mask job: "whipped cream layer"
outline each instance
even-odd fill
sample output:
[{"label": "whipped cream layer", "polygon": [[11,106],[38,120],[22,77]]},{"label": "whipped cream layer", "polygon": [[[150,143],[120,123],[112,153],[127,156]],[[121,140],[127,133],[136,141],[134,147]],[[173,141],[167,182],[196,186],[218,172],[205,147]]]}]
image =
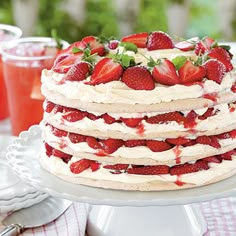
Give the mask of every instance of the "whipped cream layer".
[{"label": "whipped cream layer", "polygon": [[[221,84],[219,84],[211,80],[206,80],[199,84],[195,84],[188,86],[178,84],[171,86],[167,86],[156,84],[156,87],[152,90],[137,90],[131,89],[122,82],[120,81],[114,81],[107,83],[93,86],[85,84],[85,81],[69,81],[63,80],[66,75],[53,72],[54,71],[44,69],[41,76],[42,84],[42,94],[47,98],[46,90],[62,95],[66,99],[72,99],[92,103],[115,104],[155,104],[177,100],[195,98],[201,97],[206,94],[226,92],[230,92],[232,86],[235,82],[236,79],[235,72],[231,72],[225,75]],[[90,81],[88,77],[86,81]]]},{"label": "whipped cream layer", "polygon": [[[148,159],[154,160],[160,162],[167,163],[171,162],[174,163],[181,161],[185,162],[185,158],[192,159],[197,160],[195,159],[203,158],[209,156],[221,154],[236,148],[236,139],[229,138],[225,139],[218,140],[221,148],[215,148],[209,145],[197,144],[190,146],[185,147],[181,146],[178,146],[178,150],[176,150],[176,146],[166,151],[160,152],[154,152],[150,150],[147,146],[137,146],[132,148],[123,146],[121,147],[111,154],[109,154],[109,158],[123,158],[130,159],[130,163],[137,164],[131,160],[132,159],[145,159],[143,165]],[[44,126],[42,134],[42,138],[51,146],[66,153],[77,156],[84,156],[80,153],[87,153],[96,155],[98,150],[92,148],[88,146],[87,142],[73,143],[71,142],[68,136],[64,137],[58,137],[52,134],[50,126]],[[97,159],[102,162],[104,157],[99,157],[98,155]]]},{"label": "whipped cream layer", "polygon": [[[165,123],[153,124],[148,123],[143,119],[141,123],[144,131],[141,135],[145,135],[155,133],[181,132],[186,132],[194,130],[194,132],[198,132],[213,131],[217,129],[222,129],[226,128],[230,126],[236,126],[236,108],[233,112],[229,109],[227,104],[222,104],[217,107],[217,114],[210,117],[204,120],[196,120],[196,124],[193,128],[184,127],[184,124],[179,124],[175,121],[170,121]],[[118,132],[129,135],[137,135],[138,132],[136,128],[127,127],[124,123],[118,123],[108,124],[101,118],[96,120],[92,120],[86,117],[81,120],[73,122],[69,122],[63,118],[62,113],[59,112],[55,114],[53,113],[44,113],[44,122],[51,124],[56,127],[60,129],[64,129],[69,128],[68,131],[74,129],[74,132],[81,130],[85,131],[89,134],[90,131],[97,131],[105,133]],[[192,131],[188,137],[195,135]]]},{"label": "whipped cream layer", "polygon": [[40,160],[47,169],[52,173],[56,175],[63,175],[73,177],[77,177],[88,178],[96,180],[105,180],[125,183],[130,184],[139,184],[158,180],[166,182],[174,182],[181,181],[181,182],[193,184],[198,186],[203,185],[212,181],[214,182],[214,180],[225,175],[229,177],[229,173],[231,174],[235,173],[236,167],[236,156],[232,156],[232,160],[230,161],[223,160],[220,164],[213,163],[209,163],[209,169],[187,174],[184,174],[179,176],[167,174],[161,175],[139,175],[123,173],[121,174],[112,174],[108,169],[100,168],[97,171],[93,172],[89,169],[85,170],[78,174],[73,174],[70,170],[70,165],[75,162],[79,160],[78,158],[72,158],[67,164],[59,158],[53,156],[47,157],[46,154],[42,154]]}]

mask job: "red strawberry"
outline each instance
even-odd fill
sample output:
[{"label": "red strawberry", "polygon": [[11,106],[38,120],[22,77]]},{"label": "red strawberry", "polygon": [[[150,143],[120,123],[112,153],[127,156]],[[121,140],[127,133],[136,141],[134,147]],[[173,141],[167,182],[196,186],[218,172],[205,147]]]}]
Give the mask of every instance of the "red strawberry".
[{"label": "red strawberry", "polygon": [[168,143],[164,141],[151,140],[147,140],[146,143],[147,146],[151,151],[156,152],[160,152],[168,150],[172,148],[172,147],[173,146]]},{"label": "red strawberry", "polygon": [[146,146],[146,140],[127,140],[127,142],[126,140],[124,144],[125,146],[126,147],[131,147],[142,146]]},{"label": "red strawberry", "polygon": [[185,163],[186,164],[176,165],[170,168],[170,174],[173,175],[180,175],[190,173],[197,172],[202,170],[206,170],[209,169],[208,163],[204,161],[200,160],[201,161],[197,161],[193,164]]},{"label": "red strawberry", "polygon": [[179,138],[167,138],[166,141],[167,142],[174,145],[182,145],[187,143],[191,140],[190,139],[182,137],[177,137]]},{"label": "red strawberry", "polygon": [[207,110],[203,115],[199,116],[198,117],[199,120],[203,120],[208,118],[209,117],[213,116],[215,113],[214,112],[214,108],[208,108]]},{"label": "red strawberry", "polygon": [[231,62],[231,57],[229,53],[223,48],[219,47],[215,47],[217,48],[214,48],[208,53],[208,57],[217,59],[218,60],[225,65],[226,69],[226,73],[227,72],[231,71],[234,68]]},{"label": "red strawberry", "polygon": [[180,82],[179,78],[176,72],[175,66],[174,65],[171,61],[167,59],[163,59],[159,64],[155,66],[152,72],[152,75],[155,81],[161,84],[168,85],[170,85],[179,84]]},{"label": "red strawberry", "polygon": [[73,133],[69,133],[69,138],[72,143],[75,143],[86,142],[86,140],[87,136],[79,134]]},{"label": "red strawberry", "polygon": [[74,54],[69,56],[62,60],[54,66],[52,68],[53,71],[59,73],[67,73],[72,66],[77,63],[80,62],[83,54],[82,52],[80,53]]},{"label": "red strawberry", "polygon": [[71,172],[75,174],[78,174],[82,172],[90,167],[90,161],[86,159],[82,159],[78,161],[71,164],[70,167]]},{"label": "red strawberry", "polygon": [[80,120],[87,116],[87,112],[85,112],[77,110],[78,111],[72,111],[62,116],[63,119],[68,121],[71,122],[75,122]]},{"label": "red strawberry", "polygon": [[148,50],[167,49],[171,49],[174,48],[174,44],[172,40],[169,35],[161,31],[154,31],[156,32],[153,32],[148,36],[147,47]]},{"label": "red strawberry", "polygon": [[198,117],[197,113],[193,110],[191,110],[186,116],[184,123],[184,127],[187,128],[193,128],[195,127],[197,123],[196,122],[196,118]]},{"label": "red strawberry", "polygon": [[89,84],[94,85],[95,85],[103,83],[107,83],[112,81],[119,80],[123,72],[123,69],[121,65],[117,62],[113,61],[113,59],[109,58],[104,58],[100,60],[95,66],[91,76],[91,80]]},{"label": "red strawberry", "polygon": [[183,84],[195,82],[200,81],[205,77],[206,73],[205,68],[202,66],[195,66],[191,61],[187,60],[183,66],[178,70],[179,74],[180,82]]},{"label": "red strawberry", "polygon": [[58,137],[63,137],[67,136],[68,132],[57,128],[55,127],[53,127],[52,130],[53,135],[57,136]]},{"label": "red strawberry", "polygon": [[52,112],[53,108],[54,110],[55,104],[49,101],[47,101],[46,104],[45,112],[49,113]]},{"label": "red strawberry", "polygon": [[216,156],[209,156],[211,157],[206,157],[202,159],[204,161],[214,163],[221,163],[221,158],[219,158]]},{"label": "red strawberry", "polygon": [[236,138],[236,130],[233,130],[229,132],[230,134],[231,139],[232,138]]},{"label": "red strawberry", "polygon": [[86,46],[86,44],[82,42],[78,41],[76,42],[75,42],[68,47],[64,49],[59,51],[58,55],[67,54],[72,54],[73,48],[79,48],[80,50],[84,50]]},{"label": "red strawberry", "polygon": [[183,51],[189,51],[194,49],[196,44],[196,42],[200,39],[197,37],[196,37],[183,41],[179,42],[175,44],[175,47]]},{"label": "red strawberry", "polygon": [[220,139],[227,139],[231,138],[231,137],[229,132],[227,132],[220,134],[216,135],[217,138]]},{"label": "red strawberry", "polygon": [[100,43],[98,38],[93,36],[89,36],[85,37],[80,41],[86,45],[90,45],[89,46],[91,50],[91,54],[95,54],[96,52],[99,56],[103,56],[107,53],[106,52],[104,45],[101,43]]},{"label": "red strawberry", "polygon": [[131,174],[144,175],[155,175],[168,174],[169,172],[169,167],[166,165],[155,165],[153,166],[147,166],[135,167],[129,168],[127,169],[127,173]]},{"label": "red strawberry", "polygon": [[97,171],[100,167],[100,163],[98,163],[98,162],[93,160],[89,160],[90,167],[92,171],[93,172]]},{"label": "red strawberry", "polygon": [[110,42],[109,40],[108,47],[109,49],[113,50],[117,48],[119,44],[119,41],[117,40],[111,40]]},{"label": "red strawberry", "polygon": [[104,118],[105,123],[110,124],[117,122],[116,121],[116,119],[106,113],[102,115],[103,120]]},{"label": "red strawberry", "polygon": [[220,84],[226,72],[226,68],[224,64],[221,62],[215,59],[209,59],[203,66],[205,67],[206,73],[206,78],[210,80],[212,80]]},{"label": "red strawberry", "polygon": [[195,51],[196,55],[202,55],[207,51],[209,51],[215,42],[215,40],[209,37],[206,37],[204,38],[197,43],[195,47]]},{"label": "red strawberry", "polygon": [[176,121],[178,123],[183,123],[185,121],[185,117],[180,113],[176,111],[177,112],[172,112],[161,114],[154,116],[151,117],[146,120],[147,123],[153,124],[164,123],[170,121]]},{"label": "red strawberry", "polygon": [[123,140],[108,138],[110,139],[103,140],[101,141],[103,145],[103,150],[106,152],[104,153],[110,154],[114,152],[122,146],[123,146],[124,142]]},{"label": "red strawberry", "polygon": [[127,42],[135,44],[138,48],[146,48],[147,39],[148,37],[148,33],[146,32],[142,32],[144,33],[139,33],[130,35],[122,38],[121,41],[123,42]]},{"label": "red strawberry", "polygon": [[185,147],[192,146],[196,144],[196,141],[194,140],[190,140],[190,141],[184,144],[181,144]]},{"label": "red strawberry", "polygon": [[131,127],[137,127],[139,124],[143,119],[144,118],[122,118],[121,116],[120,120],[125,123],[126,126]]},{"label": "red strawberry", "polygon": [[204,135],[202,136],[200,136],[196,138],[196,142],[200,144],[207,145],[209,145],[216,148],[220,148],[220,145],[217,139],[218,138],[211,137]]},{"label": "red strawberry", "polygon": [[62,159],[66,162],[67,162],[71,159],[72,155],[68,154],[56,149],[53,149],[52,151],[52,155],[56,157],[58,157]]},{"label": "red strawberry", "polygon": [[215,147],[216,148],[221,148],[221,146],[219,142],[217,137],[215,136],[211,136],[211,146]]},{"label": "red strawberry", "polygon": [[89,73],[91,66],[89,63],[81,61],[81,62],[78,63],[71,66],[71,67],[68,71],[66,75],[65,80],[74,81],[81,81],[86,79]]},{"label": "red strawberry", "polygon": [[140,66],[132,66],[134,67],[130,67],[125,70],[122,77],[122,81],[129,87],[136,90],[152,90],[155,88],[155,84],[152,77],[150,72],[144,67]]},{"label": "red strawberry", "polygon": [[53,111],[55,114],[59,112],[61,112],[59,113],[63,112],[64,107],[60,105],[56,104]]},{"label": "red strawberry", "polygon": [[53,149],[48,143],[44,143],[45,148],[46,152],[46,154],[49,158],[52,154],[52,151]]},{"label": "red strawberry", "polygon": [[232,151],[229,151],[225,153],[218,155],[218,156],[224,160],[232,160],[232,155],[236,155],[236,151],[234,150],[230,150]]},{"label": "red strawberry", "polygon": [[115,164],[113,165],[106,165],[102,167],[106,169],[117,170],[126,170],[128,168],[129,164]]},{"label": "red strawberry", "polygon": [[100,116],[97,116],[91,113],[88,113],[87,117],[91,120],[96,120],[100,118]]},{"label": "red strawberry", "polygon": [[88,137],[87,136],[86,141],[89,147],[93,148],[94,149],[102,149],[102,145],[100,144],[96,138],[92,137]]},{"label": "red strawberry", "polygon": [[56,58],[54,62],[53,67],[54,67],[59,63],[69,56],[71,55],[69,54],[65,54],[67,53],[63,54],[59,54]]}]

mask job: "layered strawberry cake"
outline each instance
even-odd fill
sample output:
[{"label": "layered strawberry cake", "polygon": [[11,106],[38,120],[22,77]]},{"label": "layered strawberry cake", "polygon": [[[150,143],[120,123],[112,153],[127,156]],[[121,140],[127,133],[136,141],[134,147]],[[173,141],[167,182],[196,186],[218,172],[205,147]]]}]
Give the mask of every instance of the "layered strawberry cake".
[{"label": "layered strawberry cake", "polygon": [[231,61],[233,57],[227,46],[218,44],[215,40],[209,37],[199,38],[192,38],[185,41],[177,42],[164,32],[157,31],[149,33],[144,32],[127,36],[119,40],[102,40],[97,37],[89,36],[61,51],[51,69],[42,71],[42,92],[46,99],[44,103],[44,116],[41,126],[44,145],[40,155],[40,160],[43,167],[57,176],[68,181],[79,184],[105,188],[129,190],[151,191],[180,189],[200,186],[220,181],[234,175],[236,171],[236,77]]}]

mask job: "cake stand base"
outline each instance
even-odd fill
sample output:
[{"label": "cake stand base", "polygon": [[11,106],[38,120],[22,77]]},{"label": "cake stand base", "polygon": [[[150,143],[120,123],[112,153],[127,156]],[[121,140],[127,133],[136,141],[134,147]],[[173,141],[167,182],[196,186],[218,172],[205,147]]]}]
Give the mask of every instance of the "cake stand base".
[{"label": "cake stand base", "polygon": [[197,207],[192,205],[159,206],[143,207],[117,207],[101,205],[91,205],[88,219],[87,230],[88,236],[133,236],[131,235],[140,236],[151,236],[155,235],[168,236],[174,236],[178,235],[185,236],[201,236],[206,232],[207,228],[205,221],[201,213]]}]

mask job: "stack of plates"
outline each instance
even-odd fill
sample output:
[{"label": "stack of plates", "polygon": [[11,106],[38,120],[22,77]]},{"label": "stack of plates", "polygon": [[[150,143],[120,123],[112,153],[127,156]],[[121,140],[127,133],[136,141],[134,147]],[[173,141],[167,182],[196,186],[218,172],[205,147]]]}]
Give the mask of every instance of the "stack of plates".
[{"label": "stack of plates", "polygon": [[0,136],[0,174],[1,172],[0,181],[0,213],[6,213],[4,212],[14,211],[19,209],[28,207],[41,201],[49,196],[45,193],[39,192],[34,188],[28,185],[19,179],[7,165],[6,153],[6,149],[8,145],[13,139],[13,137],[5,136]]}]

